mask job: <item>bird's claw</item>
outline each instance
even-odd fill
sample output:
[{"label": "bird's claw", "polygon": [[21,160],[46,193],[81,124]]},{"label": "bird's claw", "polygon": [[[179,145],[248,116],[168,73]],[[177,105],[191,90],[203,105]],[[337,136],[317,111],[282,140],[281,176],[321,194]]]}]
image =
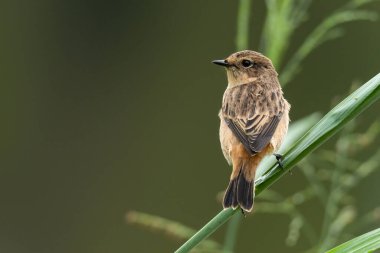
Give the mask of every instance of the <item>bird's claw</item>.
[{"label": "bird's claw", "polygon": [[278,154],[274,154],[275,157],[280,168],[283,169],[284,169],[284,166],[282,162],[283,156],[284,155]]},{"label": "bird's claw", "polygon": [[[283,159],[283,155],[279,154],[274,154],[275,157],[280,168],[283,169],[284,169],[284,165],[282,161]],[[290,175],[292,175],[292,171],[290,169],[289,171]]]}]

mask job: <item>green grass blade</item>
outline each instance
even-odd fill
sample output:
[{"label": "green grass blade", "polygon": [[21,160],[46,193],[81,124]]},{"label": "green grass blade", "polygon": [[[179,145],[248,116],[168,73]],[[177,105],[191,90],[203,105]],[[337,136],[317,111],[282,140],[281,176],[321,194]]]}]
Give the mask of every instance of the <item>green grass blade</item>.
[{"label": "green grass blade", "polygon": [[[277,164],[273,165],[270,169],[268,173],[256,180],[256,195],[259,194],[286,173],[299,161],[314,150],[344,126],[348,121],[357,116],[378,99],[380,98],[380,73],[354,92],[334,108],[327,114],[308,132],[301,138],[296,143],[285,155],[284,164],[284,169],[279,168]],[[208,237],[236,213],[240,210],[225,209],[218,214],[175,252],[180,253],[188,252],[203,240]]]},{"label": "green grass blade", "polygon": [[251,0],[240,0],[238,14],[237,24],[236,45],[238,51],[247,49],[249,48],[248,43],[249,45],[249,24],[250,14]]},{"label": "green grass blade", "polygon": [[229,222],[225,236],[225,240],[223,248],[223,253],[233,253],[237,238],[238,234],[238,230],[240,223],[244,217],[243,217],[239,215],[236,215],[232,217],[232,218]]},{"label": "green grass blade", "polygon": [[267,13],[261,39],[260,51],[269,58],[270,58],[276,69],[281,69],[284,56],[289,46],[291,38],[297,27],[299,27],[302,22],[306,20],[307,11],[312,1],[310,0],[285,0],[281,1],[273,0],[267,0],[266,3],[267,9]]},{"label": "green grass blade", "polygon": [[234,213],[236,213],[238,209],[234,210],[230,209],[225,209],[227,210],[223,210],[212,219],[201,229],[178,249],[174,252],[177,253],[183,253],[188,252],[197,245],[203,240],[205,239],[213,233],[230,218],[231,218]]},{"label": "green grass blade", "polygon": [[338,246],[326,252],[327,253],[345,253],[349,252],[352,253],[356,253],[371,252],[375,250],[380,249],[380,228],[379,228],[372,231],[357,237]]}]

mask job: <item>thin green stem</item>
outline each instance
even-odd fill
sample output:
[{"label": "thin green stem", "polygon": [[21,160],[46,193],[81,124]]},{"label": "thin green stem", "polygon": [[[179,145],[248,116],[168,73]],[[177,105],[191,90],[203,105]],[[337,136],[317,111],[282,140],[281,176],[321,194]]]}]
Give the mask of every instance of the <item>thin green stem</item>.
[{"label": "thin green stem", "polygon": [[242,219],[241,215],[234,215],[229,222],[225,236],[225,241],[223,249],[223,253],[230,253],[234,252],[234,248],[236,243],[238,229],[241,221]]},{"label": "thin green stem", "polygon": [[239,5],[237,21],[236,47],[238,51],[246,49],[248,49],[249,41],[249,26],[250,14],[251,0],[240,0]]},{"label": "thin green stem", "polygon": [[174,252],[177,253],[183,253],[188,252],[202,241],[212,234],[214,232],[235,214],[240,210],[236,209],[234,210],[230,208],[231,209],[227,209],[223,210],[212,219],[202,228],[196,233],[186,242],[178,249]]},{"label": "thin green stem", "polygon": [[270,58],[276,69],[281,69],[284,56],[289,46],[290,39],[295,30],[305,19],[311,0],[304,0],[300,1],[288,0],[279,1],[275,0],[266,0],[267,11],[267,15],[263,29],[260,49],[266,56]]}]

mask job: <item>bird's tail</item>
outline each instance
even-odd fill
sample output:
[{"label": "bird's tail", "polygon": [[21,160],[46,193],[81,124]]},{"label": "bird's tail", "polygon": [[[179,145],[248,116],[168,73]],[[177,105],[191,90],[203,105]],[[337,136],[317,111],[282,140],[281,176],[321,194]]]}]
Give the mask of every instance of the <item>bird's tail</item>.
[{"label": "bird's tail", "polygon": [[247,176],[245,172],[244,174],[245,168],[241,165],[238,175],[234,177],[232,177],[227,188],[224,196],[223,205],[224,208],[228,208],[231,207],[235,210],[239,205],[245,212],[251,212],[253,208],[254,190],[254,176]]}]

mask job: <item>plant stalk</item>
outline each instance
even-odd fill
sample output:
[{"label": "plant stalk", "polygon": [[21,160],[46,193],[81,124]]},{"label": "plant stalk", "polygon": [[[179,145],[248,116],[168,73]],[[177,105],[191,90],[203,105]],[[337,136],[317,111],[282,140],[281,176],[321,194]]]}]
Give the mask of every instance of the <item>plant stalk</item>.
[{"label": "plant stalk", "polygon": [[236,47],[238,51],[248,49],[249,41],[249,26],[250,14],[251,0],[240,0],[239,5],[237,21],[237,26],[236,43]]}]

